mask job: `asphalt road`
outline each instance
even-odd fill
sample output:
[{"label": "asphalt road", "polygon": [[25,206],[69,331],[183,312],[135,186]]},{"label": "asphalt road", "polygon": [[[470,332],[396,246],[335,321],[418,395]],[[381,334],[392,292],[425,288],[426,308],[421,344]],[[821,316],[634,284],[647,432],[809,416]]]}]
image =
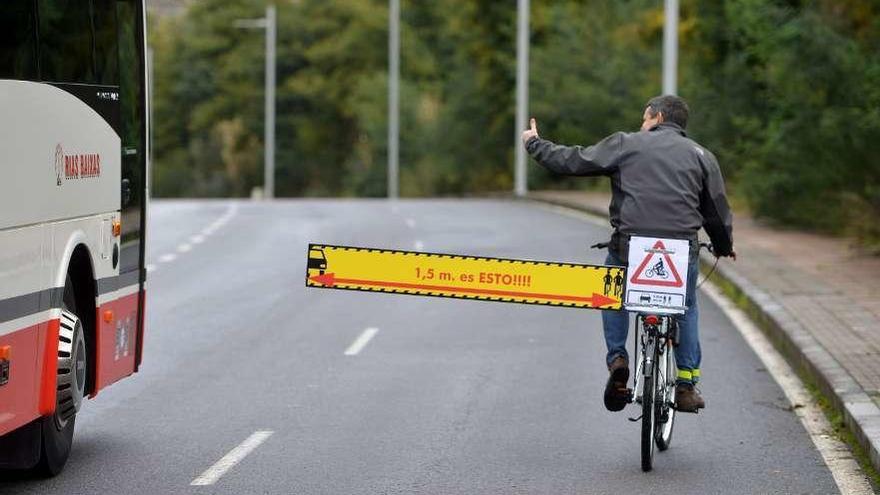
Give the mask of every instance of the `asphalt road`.
[{"label": "asphalt road", "polygon": [[[702,414],[678,416],[672,449],[656,455],[654,472],[641,473],[639,462],[639,425],[625,418],[638,413],[631,406],[622,413],[607,413],[600,400],[606,375],[599,312],[586,310],[311,289],[303,287],[307,242],[311,242],[579,262],[601,262],[604,254],[586,247],[607,237],[608,229],[526,202],[498,200],[434,200],[389,202],[381,200],[300,200],[269,203],[153,202],[149,224],[148,262],[156,266],[149,276],[147,338],[143,371],[88,400],[78,418],[74,451],[64,473],[52,480],[22,480],[0,483],[0,494],[341,493],[615,493],[837,493],[832,477],[780,390],[731,324],[708,298],[702,298],[703,391],[709,406]],[[258,429],[275,432],[210,486],[190,486],[192,481]],[[356,356],[343,353],[369,326],[380,329]]]}]

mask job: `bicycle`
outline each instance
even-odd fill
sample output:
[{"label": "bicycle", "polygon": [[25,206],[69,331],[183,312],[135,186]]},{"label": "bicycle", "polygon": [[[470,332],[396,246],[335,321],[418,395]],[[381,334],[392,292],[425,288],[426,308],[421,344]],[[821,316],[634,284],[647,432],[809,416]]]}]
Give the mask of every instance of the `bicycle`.
[{"label": "bicycle", "polygon": [[[636,352],[636,369],[633,375],[633,388],[628,390],[628,403],[639,403],[642,408],[642,414],[634,418],[627,418],[632,422],[641,422],[641,467],[644,472],[652,471],[655,444],[660,451],[666,451],[671,445],[676,412],[675,393],[677,370],[673,348],[678,345],[678,327],[674,315],[680,312],[658,307],[655,312],[636,311],[634,341]],[[607,248],[608,243],[600,243],[590,247],[599,249]],[[699,246],[713,252],[710,244],[700,242]]]},{"label": "bicycle", "polygon": [[663,278],[667,278],[667,273],[663,265],[663,261],[659,261],[658,263],[645,272],[645,276],[649,278],[653,278],[655,274],[656,276]]}]

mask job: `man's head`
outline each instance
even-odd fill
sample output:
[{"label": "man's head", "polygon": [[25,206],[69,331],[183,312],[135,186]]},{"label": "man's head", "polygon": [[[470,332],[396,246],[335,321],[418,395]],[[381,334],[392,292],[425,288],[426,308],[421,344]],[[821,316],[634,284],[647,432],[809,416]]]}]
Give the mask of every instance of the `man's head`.
[{"label": "man's head", "polygon": [[689,114],[689,109],[685,101],[681,97],[670,95],[664,95],[655,97],[648,101],[643,116],[643,123],[641,129],[645,131],[650,129],[661,122],[668,122],[675,123],[683,129],[687,128],[686,127]]}]

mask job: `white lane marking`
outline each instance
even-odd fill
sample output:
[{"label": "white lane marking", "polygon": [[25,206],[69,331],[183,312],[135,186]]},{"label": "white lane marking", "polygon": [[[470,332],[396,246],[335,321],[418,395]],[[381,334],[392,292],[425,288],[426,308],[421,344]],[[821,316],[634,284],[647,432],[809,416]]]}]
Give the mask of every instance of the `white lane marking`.
[{"label": "white lane marking", "polygon": [[148,273],[151,273],[155,271],[157,267],[156,266],[155,264],[147,264],[145,268]]},{"label": "white lane marking", "polygon": [[418,251],[423,251],[424,247],[424,243],[422,241],[418,240],[416,240],[414,244],[415,250]]},{"label": "white lane marking", "polygon": [[405,221],[406,225],[410,228],[414,228],[416,224],[415,220],[411,218],[406,218]]},{"label": "white lane marking", "polygon": [[812,397],[790,366],[767,338],[744,313],[725,297],[712,282],[704,284],[703,288],[705,292],[722,310],[738,330],[751,348],[760,359],[773,378],[782,388],[794,411],[807,431],[830,471],[842,495],[872,494],[873,491],[867,478],[861,471],[860,467],[847,446],[832,435],[833,429],[821,410],[813,401]]},{"label": "white lane marking", "polygon": [[359,354],[360,352],[378,332],[379,328],[371,327],[364,330],[350,346],[345,350],[344,355],[349,356],[353,356]]},{"label": "white lane marking", "polygon": [[212,485],[222,476],[273,434],[272,430],[262,430],[255,432],[251,435],[191,482],[190,485],[197,486]]},{"label": "white lane marking", "polygon": [[[190,236],[191,243],[182,243],[176,247],[176,251],[181,254],[186,253],[192,250],[194,244],[199,244],[204,242],[206,236],[210,236],[218,229],[226,224],[236,214],[238,207],[238,203],[230,203],[226,211],[218,218],[207,227],[202,230],[201,233]],[[173,261],[177,258],[176,254],[170,253],[161,256],[157,261],[163,263],[168,263]],[[156,267],[150,269],[148,264],[147,271],[154,271]]]},{"label": "white lane marking", "polygon": [[177,257],[177,255],[172,253],[168,253],[163,255],[159,257],[158,261],[162,263],[168,263],[174,261]]},{"label": "white lane marking", "polygon": [[236,215],[239,207],[237,203],[231,203],[223,214],[201,230],[199,234],[194,235],[189,239],[195,244],[203,242],[205,237],[212,235],[217,230],[224,226],[231,219]]}]

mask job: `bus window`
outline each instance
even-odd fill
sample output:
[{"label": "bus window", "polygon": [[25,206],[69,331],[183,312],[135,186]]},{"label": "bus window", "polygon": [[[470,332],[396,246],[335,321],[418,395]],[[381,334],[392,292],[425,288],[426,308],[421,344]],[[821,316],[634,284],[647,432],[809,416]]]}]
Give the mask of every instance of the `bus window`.
[{"label": "bus window", "polygon": [[77,83],[93,83],[95,79],[95,67],[93,53],[93,29],[90,15],[91,5],[79,0],[40,0],[38,16],[39,20],[40,70],[42,79],[47,81]]},{"label": "bus window", "polygon": [[118,57],[116,7],[116,0],[92,0],[93,20],[95,35],[96,84],[118,86]]},{"label": "bus window", "polygon": [[0,79],[35,80],[37,76],[34,5],[33,0],[3,0],[3,13],[0,17]]},{"label": "bus window", "polygon": [[140,268],[143,254],[142,239],[142,231],[145,179],[145,103],[142,13],[139,3],[133,0],[115,0],[118,35],[118,55],[121,129],[123,198],[129,201],[122,203],[122,240],[120,266],[120,273],[135,272]]}]

